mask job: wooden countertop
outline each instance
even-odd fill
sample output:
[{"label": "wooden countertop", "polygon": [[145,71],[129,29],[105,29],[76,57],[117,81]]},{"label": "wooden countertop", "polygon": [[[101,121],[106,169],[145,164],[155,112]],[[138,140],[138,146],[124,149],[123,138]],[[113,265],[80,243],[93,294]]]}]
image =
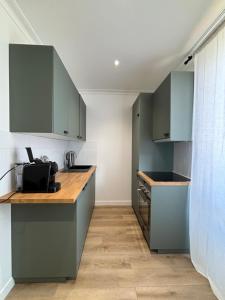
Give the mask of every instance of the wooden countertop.
[{"label": "wooden countertop", "polygon": [[[83,172],[77,173],[79,172],[70,173],[58,172],[56,176],[56,181],[61,182],[61,188],[58,192],[52,193],[16,193],[14,194],[10,193],[1,197],[0,198],[0,202],[7,203],[15,204],[24,203],[36,204],[45,203],[51,204],[58,203],[75,203],[80,194],[92,175],[96,170],[96,166],[92,166],[88,172]],[[8,200],[9,196],[11,198]]]},{"label": "wooden countertop", "polygon": [[146,175],[141,171],[140,171],[137,173],[148,185],[153,186],[186,186],[190,185],[190,181],[177,182],[175,181],[170,182],[166,181],[165,182],[161,181],[155,181]]}]

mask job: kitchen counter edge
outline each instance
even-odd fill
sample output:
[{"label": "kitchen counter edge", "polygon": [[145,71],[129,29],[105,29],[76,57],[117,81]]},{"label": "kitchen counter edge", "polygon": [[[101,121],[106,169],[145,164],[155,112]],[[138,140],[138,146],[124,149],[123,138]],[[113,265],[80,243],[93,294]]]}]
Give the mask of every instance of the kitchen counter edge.
[{"label": "kitchen counter edge", "polygon": [[142,171],[138,171],[137,175],[141,177],[149,186],[186,186],[190,185],[190,181],[182,181],[184,182],[175,181],[171,182],[173,181],[166,182],[162,181],[155,181],[148,176],[143,173]]}]

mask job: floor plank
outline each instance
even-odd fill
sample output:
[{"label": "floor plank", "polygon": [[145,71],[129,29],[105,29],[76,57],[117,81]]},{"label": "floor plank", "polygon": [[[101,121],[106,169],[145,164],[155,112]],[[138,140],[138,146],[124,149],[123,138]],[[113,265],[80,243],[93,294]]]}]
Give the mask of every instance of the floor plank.
[{"label": "floor plank", "polygon": [[186,300],[215,300],[216,298],[212,293],[210,287],[207,285],[203,285],[197,286],[175,286],[153,287],[144,287],[138,288],[136,289],[137,295],[137,299],[140,300],[147,300],[151,299],[164,300],[181,300],[179,299]]},{"label": "floor plank", "polygon": [[86,242],[78,275],[76,281],[69,281],[65,283],[25,284],[17,284],[6,299],[11,300],[45,300],[49,299],[58,300],[93,300],[136,300],[155,299],[159,300],[170,299],[187,299],[210,300],[216,299],[211,290],[207,280],[196,272],[190,260],[189,256],[180,254],[159,255],[155,253],[151,253],[145,241],[133,211],[131,207],[96,207],[93,214]]}]

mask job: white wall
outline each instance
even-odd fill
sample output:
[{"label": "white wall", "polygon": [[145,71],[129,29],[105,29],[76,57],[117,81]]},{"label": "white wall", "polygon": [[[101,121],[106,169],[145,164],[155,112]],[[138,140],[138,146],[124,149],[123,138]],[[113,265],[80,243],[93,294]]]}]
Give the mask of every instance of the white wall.
[{"label": "white wall", "polygon": [[87,105],[87,142],[79,146],[82,149],[78,149],[76,144],[74,147],[79,152],[77,162],[81,164],[88,163],[97,165],[96,182],[96,204],[131,204],[131,150],[132,128],[132,112],[131,107],[136,98],[137,94],[96,93],[90,93],[81,93]]},{"label": "white wall", "polygon": [[[63,163],[63,155],[68,146],[68,142],[35,137],[25,135],[13,134],[9,133],[9,106],[8,57],[8,44],[12,42],[15,43],[35,43],[32,39],[20,25],[21,24],[15,22],[15,19],[11,17],[5,9],[7,6],[5,1],[0,1],[0,176],[11,167],[14,162],[19,161],[27,161],[26,154],[24,148],[26,146],[32,146],[35,156],[39,156],[42,154],[46,154],[53,160],[57,161],[62,168]],[[7,294],[14,284],[11,272],[11,209],[10,205],[0,204],[0,300],[4,299]],[[4,180],[0,182],[0,196],[14,189],[13,180],[13,174],[9,174]]]}]

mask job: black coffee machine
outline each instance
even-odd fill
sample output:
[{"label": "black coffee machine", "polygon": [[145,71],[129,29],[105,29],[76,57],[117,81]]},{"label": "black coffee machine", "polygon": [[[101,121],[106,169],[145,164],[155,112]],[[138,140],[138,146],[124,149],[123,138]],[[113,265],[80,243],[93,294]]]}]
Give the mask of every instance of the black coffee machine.
[{"label": "black coffee machine", "polygon": [[22,192],[25,193],[51,193],[59,191],[61,187],[61,185],[59,182],[55,182],[55,176],[58,170],[58,166],[56,162],[48,161],[50,162],[43,162],[43,161],[39,159],[35,159],[34,160],[32,151],[30,147],[27,147],[26,149],[29,159],[30,163],[24,165],[23,169],[22,184]]}]

